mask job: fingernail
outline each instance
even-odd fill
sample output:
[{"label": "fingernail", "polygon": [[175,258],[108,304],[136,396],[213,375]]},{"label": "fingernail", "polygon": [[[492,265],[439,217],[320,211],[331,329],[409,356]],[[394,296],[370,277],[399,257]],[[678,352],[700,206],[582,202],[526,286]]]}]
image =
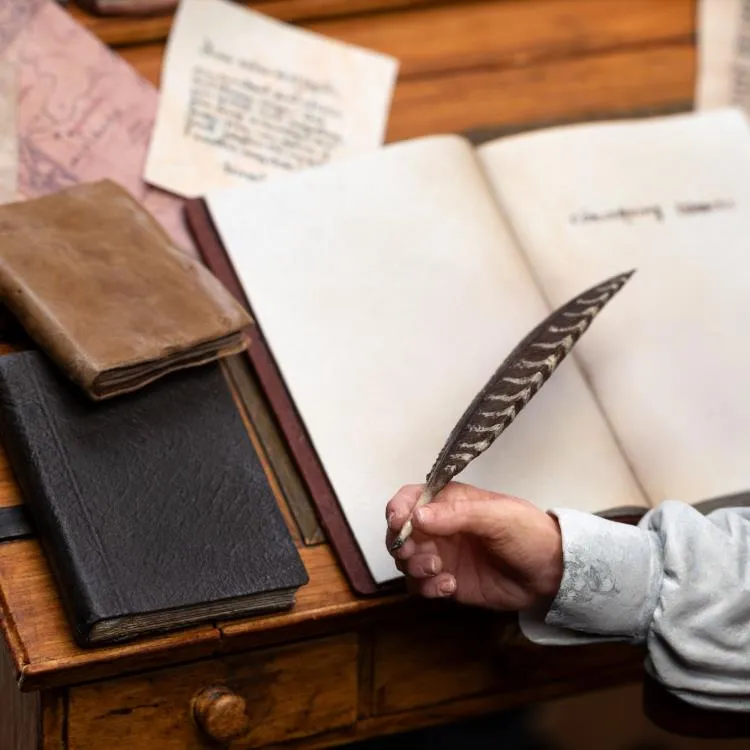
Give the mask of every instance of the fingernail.
[{"label": "fingernail", "polygon": [[396,513],[393,511],[388,515],[387,519],[387,523],[389,528],[393,528],[393,524]]},{"label": "fingernail", "polygon": [[408,559],[412,554],[414,550],[414,543],[412,539],[407,539],[405,543],[395,552],[395,557],[401,560]]},{"label": "fingernail", "polygon": [[456,585],[455,580],[452,578],[442,582],[439,586],[439,590],[442,595],[449,595],[453,593],[456,589]]},{"label": "fingernail", "polygon": [[426,561],[425,566],[425,573],[432,575],[435,575],[438,571],[438,567],[437,558],[433,557]]}]

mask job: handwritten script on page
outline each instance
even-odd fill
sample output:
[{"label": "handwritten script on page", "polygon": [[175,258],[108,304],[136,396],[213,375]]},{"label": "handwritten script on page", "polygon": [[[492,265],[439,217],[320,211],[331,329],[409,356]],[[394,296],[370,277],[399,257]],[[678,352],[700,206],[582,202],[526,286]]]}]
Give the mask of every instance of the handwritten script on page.
[{"label": "handwritten script on page", "polygon": [[695,99],[696,110],[728,106],[737,106],[750,113],[750,0],[700,0],[698,11],[698,72]]},{"label": "handwritten script on page", "polygon": [[18,145],[16,121],[16,102],[17,96],[16,73],[15,67],[7,63],[0,63],[0,203],[6,203],[14,201],[18,198],[17,189],[18,155]]},{"label": "handwritten script on page", "polygon": [[145,171],[146,182],[185,197],[194,197],[206,191],[265,179],[270,175],[317,166],[382,145],[398,66],[395,59],[295,28],[225,0],[181,0],[166,50],[159,107]]},{"label": "handwritten script on page", "polygon": [[83,182],[109,178],[121,184],[159,221],[179,248],[195,256],[196,252],[182,216],[182,200],[147,186],[141,177],[156,111],[157,90],[136,73],[128,64],[72,19],[69,13],[50,0],[0,0],[0,61],[12,64],[16,70],[18,93],[17,101],[18,143],[18,191],[23,198],[34,198]]},{"label": "handwritten script on page", "polygon": [[606,222],[619,222],[625,225],[633,225],[640,220],[647,220],[659,222],[669,221],[685,216],[694,216],[700,214],[707,214],[718,211],[732,210],[735,206],[734,201],[720,198],[711,200],[692,200],[676,201],[672,204],[663,204],[657,203],[641,206],[625,206],[599,211],[594,211],[587,208],[572,212],[569,218],[569,223],[574,225],[595,224]]}]

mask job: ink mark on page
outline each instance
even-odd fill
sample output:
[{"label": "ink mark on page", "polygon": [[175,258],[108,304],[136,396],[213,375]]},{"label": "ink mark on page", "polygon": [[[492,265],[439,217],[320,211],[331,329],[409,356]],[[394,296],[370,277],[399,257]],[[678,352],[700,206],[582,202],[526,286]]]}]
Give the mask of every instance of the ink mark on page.
[{"label": "ink mark on page", "polygon": [[728,199],[715,199],[713,200],[687,200],[674,202],[673,212],[659,204],[637,207],[622,207],[597,211],[582,209],[571,214],[568,221],[574,225],[597,224],[612,222],[617,222],[627,225],[643,224],[645,222],[660,223],[675,218],[709,214],[719,211],[734,210],[735,202]]}]

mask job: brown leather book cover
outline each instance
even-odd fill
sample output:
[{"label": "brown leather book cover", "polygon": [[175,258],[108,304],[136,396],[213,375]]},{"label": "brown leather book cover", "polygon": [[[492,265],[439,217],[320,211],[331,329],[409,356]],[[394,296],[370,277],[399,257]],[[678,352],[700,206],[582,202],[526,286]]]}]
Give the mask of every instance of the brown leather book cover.
[{"label": "brown leather book cover", "polygon": [[[373,578],[292,400],[258,323],[254,321],[245,329],[250,342],[246,354],[274,411],[277,421],[311,497],[327,537],[352,587],[358,594],[369,595],[392,590],[394,584],[378,585]],[[198,198],[185,201],[185,212],[188,224],[202,258],[211,271],[254,319],[252,309],[219,236],[204,200]]]},{"label": "brown leather book cover", "polygon": [[66,375],[96,401],[134,391],[174,371],[203,364],[242,351],[246,345],[243,331],[249,319],[241,305],[201,263],[177,250],[158,222],[123,188],[109,179],[75,186],[40,198],[0,206],[0,291],[5,304],[31,339],[37,343]]}]

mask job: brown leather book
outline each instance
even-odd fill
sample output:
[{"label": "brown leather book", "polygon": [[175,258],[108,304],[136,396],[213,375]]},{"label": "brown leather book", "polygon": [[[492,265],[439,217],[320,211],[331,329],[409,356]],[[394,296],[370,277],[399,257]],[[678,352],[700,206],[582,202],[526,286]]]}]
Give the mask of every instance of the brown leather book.
[{"label": "brown leather book", "polygon": [[127,191],[108,179],[100,182],[79,185],[41,198],[0,206],[0,292],[5,303],[28,334],[73,381],[96,401],[133,391],[175,370],[200,365],[243,350],[247,344],[243,331],[251,319],[226,289],[203,265],[176,249],[162,228]]}]

